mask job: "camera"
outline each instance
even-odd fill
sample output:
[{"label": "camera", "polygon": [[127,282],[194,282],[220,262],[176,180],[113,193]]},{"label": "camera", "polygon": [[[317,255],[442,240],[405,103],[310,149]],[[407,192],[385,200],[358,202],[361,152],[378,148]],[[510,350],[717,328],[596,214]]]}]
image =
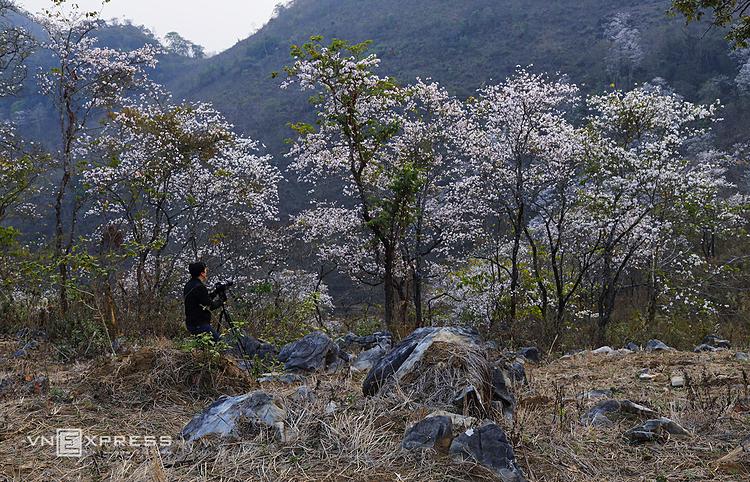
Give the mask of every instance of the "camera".
[{"label": "camera", "polygon": [[234,281],[228,281],[224,283],[219,282],[215,284],[213,291],[210,294],[211,298],[218,296],[223,300],[221,301],[226,301],[227,299],[226,291],[234,285]]}]

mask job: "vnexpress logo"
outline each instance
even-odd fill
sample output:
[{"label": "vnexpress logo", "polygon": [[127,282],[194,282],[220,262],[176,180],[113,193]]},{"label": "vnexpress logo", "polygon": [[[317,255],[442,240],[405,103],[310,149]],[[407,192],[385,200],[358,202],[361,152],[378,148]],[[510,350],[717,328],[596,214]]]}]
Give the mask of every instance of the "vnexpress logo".
[{"label": "vnexpress logo", "polygon": [[56,429],[56,455],[59,457],[81,457],[83,444],[82,429]]}]

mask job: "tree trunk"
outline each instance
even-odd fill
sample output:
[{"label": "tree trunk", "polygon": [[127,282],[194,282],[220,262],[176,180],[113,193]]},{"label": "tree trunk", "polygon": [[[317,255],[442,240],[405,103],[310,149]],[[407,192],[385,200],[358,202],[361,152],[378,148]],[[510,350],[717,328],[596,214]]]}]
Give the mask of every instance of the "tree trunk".
[{"label": "tree trunk", "polygon": [[385,297],[384,308],[384,317],[386,326],[391,332],[395,332],[395,322],[394,317],[395,297],[394,274],[394,266],[395,256],[394,250],[391,246],[387,245],[384,248],[384,259],[385,263],[384,270],[384,293]]}]

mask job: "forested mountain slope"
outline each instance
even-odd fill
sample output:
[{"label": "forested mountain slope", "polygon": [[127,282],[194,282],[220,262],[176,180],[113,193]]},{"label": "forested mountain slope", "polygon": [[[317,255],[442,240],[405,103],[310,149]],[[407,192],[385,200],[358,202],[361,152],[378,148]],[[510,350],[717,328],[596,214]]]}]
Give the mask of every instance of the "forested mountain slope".
[{"label": "forested mountain slope", "polygon": [[[458,96],[467,97],[485,83],[504,80],[518,65],[537,71],[565,74],[585,92],[600,92],[614,87],[626,89],[658,77],[690,101],[709,102],[722,98],[725,122],[716,129],[722,147],[746,140],[750,104],[738,86],[737,77],[743,63],[747,62],[748,52],[732,52],[720,31],[708,30],[704,24],[685,27],[683,20],[666,15],[670,2],[663,0],[468,0],[460,2],[444,0],[296,0],[278,10],[277,15],[257,33],[224,52],[210,59],[193,59],[171,55],[163,56],[154,77],[174,91],[175,98],[213,102],[240,130],[263,143],[281,166],[286,165],[284,139],[292,135],[287,123],[308,118],[310,109],[304,94],[280,89],[281,80],[271,75],[291,63],[289,48],[315,35],[356,41],[373,40],[372,51],[382,58],[381,72],[407,84],[419,77],[437,80]],[[30,77],[25,94],[0,108],[3,117],[19,117],[28,135],[43,139],[51,123],[42,99],[36,95]],[[131,49],[156,40],[147,30],[127,24],[104,29],[99,35],[104,45]],[[282,211],[295,211],[302,201],[297,188],[287,185]],[[44,66],[44,53],[36,54],[38,66]]]},{"label": "forested mountain slope", "polygon": [[183,72],[168,83],[179,97],[212,101],[241,129],[264,142],[282,166],[286,161],[279,156],[286,150],[282,140],[291,135],[286,123],[303,118],[308,105],[303,95],[279,89],[280,79],[273,79],[271,73],[290,63],[289,45],[306,41],[312,34],[355,41],[373,40],[372,50],[382,58],[381,72],[408,84],[417,77],[434,78],[463,98],[483,84],[504,79],[518,66],[532,65],[534,70],[566,74],[571,81],[583,86],[585,92],[624,88],[660,77],[681,94],[694,101],[710,102],[719,97],[727,104],[725,125],[718,130],[722,145],[741,140],[747,102],[739,97],[734,81],[742,59],[732,55],[720,31],[706,31],[705,25],[686,28],[681,19],[667,16],[669,2],[657,0],[559,0],[555,1],[489,0],[448,1],[444,0],[416,0],[408,2],[393,0],[296,0],[254,35],[221,54]]}]

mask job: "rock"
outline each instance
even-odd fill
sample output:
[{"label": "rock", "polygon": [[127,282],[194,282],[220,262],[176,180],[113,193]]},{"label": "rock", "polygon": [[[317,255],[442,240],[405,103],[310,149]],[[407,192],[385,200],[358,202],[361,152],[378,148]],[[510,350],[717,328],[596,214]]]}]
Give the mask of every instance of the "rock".
[{"label": "rock", "polygon": [[505,371],[500,366],[493,366],[491,373],[492,394],[491,401],[500,403],[500,411],[507,419],[512,419],[515,410],[516,404],[515,396],[511,393],[510,388],[512,381],[507,375]]},{"label": "rock", "polygon": [[242,358],[246,357],[251,360],[256,357],[265,360],[272,360],[276,357],[277,349],[271,344],[247,335],[234,336],[230,333],[226,338],[226,343],[230,345],[229,352],[238,358]]},{"label": "rock", "polygon": [[112,350],[115,354],[125,354],[127,351],[126,346],[127,338],[123,336],[115,338],[112,342],[111,346]]},{"label": "rock", "polygon": [[650,381],[657,377],[659,375],[653,374],[651,374],[649,368],[645,368],[640,371],[638,376],[639,380],[644,381]]},{"label": "rock", "polygon": [[537,347],[522,347],[517,353],[517,354],[532,362],[539,363],[541,358],[540,353]]},{"label": "rock", "polygon": [[460,415],[458,414],[441,410],[437,410],[432,412],[424,418],[439,416],[443,416],[448,417],[451,419],[453,430],[457,430],[462,432],[478,424],[478,420],[473,417]]},{"label": "rock", "polygon": [[282,348],[278,356],[278,360],[285,363],[285,369],[291,371],[304,371],[311,372],[325,370],[334,368],[340,364],[339,351],[339,346],[325,334],[319,331],[316,331],[307,335],[301,339],[286,345]]},{"label": "rock", "polygon": [[745,362],[750,361],[750,354],[742,352],[737,352],[735,355],[735,359],[738,361]]},{"label": "rock", "polygon": [[240,421],[244,419],[270,427],[275,428],[277,437],[283,442],[288,442],[296,439],[296,433],[285,424],[286,410],[280,400],[269,394],[261,391],[256,391],[233,397],[222,396],[202,412],[194,417],[182,430],[181,435],[186,441],[194,441],[210,434],[216,434],[221,437],[238,436],[237,427]]},{"label": "rock", "polygon": [[731,343],[727,340],[721,338],[715,335],[708,335],[703,339],[702,344],[706,344],[716,348],[723,348],[727,349],[731,348]]},{"label": "rock", "polygon": [[296,391],[290,396],[291,399],[297,402],[303,403],[308,402],[314,402],[316,399],[315,392],[305,385],[301,385],[303,386],[298,387]]},{"label": "rock", "polygon": [[511,363],[509,368],[510,374],[514,383],[518,383],[522,384],[526,383],[526,373],[523,364],[517,361],[513,361],[515,362]]},{"label": "rock", "polygon": [[338,409],[338,405],[335,401],[331,401],[325,406],[324,410],[324,414],[327,415],[331,415],[335,413]]},{"label": "rock", "polygon": [[693,351],[697,353],[700,352],[714,352],[718,350],[719,349],[715,347],[708,344],[703,343],[703,344],[696,346]]},{"label": "rock", "polygon": [[407,374],[411,372],[434,342],[447,344],[474,345],[481,348],[481,343],[478,332],[474,328],[452,327],[423,327],[414,331],[382,358],[369,372],[363,383],[363,393],[367,396],[375,395],[386,381],[392,377],[398,381]]},{"label": "rock", "polygon": [[576,395],[576,399],[581,400],[591,400],[603,398],[607,399],[612,396],[612,391],[608,389],[602,390],[592,390],[580,393]]},{"label": "rock", "polygon": [[268,383],[272,382],[288,384],[304,382],[306,378],[298,374],[292,373],[264,373],[256,380],[260,383]]},{"label": "rock", "polygon": [[422,420],[407,430],[401,445],[405,450],[430,449],[434,449],[440,452],[447,452],[450,446],[453,436],[452,421],[450,417],[446,416],[431,416]]},{"label": "rock", "polygon": [[565,359],[577,356],[578,355],[584,353],[584,350],[580,349],[575,349],[567,352],[561,357],[561,359]]},{"label": "rock", "polygon": [[639,443],[664,440],[670,435],[679,436],[690,436],[691,433],[675,422],[670,419],[662,416],[661,418],[648,420],[642,424],[627,431],[622,435],[628,440],[633,443]]},{"label": "rock", "polygon": [[377,346],[361,352],[352,364],[350,370],[354,372],[358,372],[367,371],[373,368],[387,352],[387,347],[384,345],[377,345]]},{"label": "rock", "polygon": [[677,374],[679,375],[675,375],[671,376],[670,381],[670,385],[674,388],[681,388],[685,387],[686,381],[685,377],[682,375]]},{"label": "rock", "polygon": [[629,342],[623,347],[633,352],[641,351],[641,347],[637,344],[633,342]]},{"label": "rock", "polygon": [[16,358],[22,358],[28,356],[29,352],[37,348],[39,344],[34,338],[31,341],[25,342],[21,348],[14,352],[13,357]]},{"label": "rock", "polygon": [[493,422],[478,429],[469,429],[454,439],[450,446],[450,455],[455,460],[464,460],[473,461],[489,469],[504,482],[520,482],[525,480],[522,472],[516,462],[514,452],[503,429]]},{"label": "rock", "polygon": [[479,393],[473,385],[468,385],[459,392],[453,400],[453,405],[459,412],[466,413],[472,410],[477,409],[483,412],[487,410]]},{"label": "rock", "polygon": [[356,345],[363,350],[368,350],[378,346],[382,346],[387,350],[392,346],[393,336],[389,331],[380,331],[364,336],[358,336],[353,333],[348,333],[344,338],[339,340],[338,344],[342,349],[346,349],[354,345]]},{"label": "rock", "polygon": [[601,402],[594,406],[585,414],[581,417],[581,422],[588,425],[605,426],[611,425],[611,421],[606,415],[617,413],[641,416],[655,416],[656,412],[644,406],[628,400],[621,400],[609,399]]},{"label": "rock", "polygon": [[603,346],[599,348],[591,351],[592,354],[597,354],[595,355],[604,354],[609,354],[613,352],[614,350],[609,346]]},{"label": "rock", "polygon": [[646,343],[645,351],[649,352],[658,351],[674,351],[674,348],[670,347],[657,339],[651,339]]}]

